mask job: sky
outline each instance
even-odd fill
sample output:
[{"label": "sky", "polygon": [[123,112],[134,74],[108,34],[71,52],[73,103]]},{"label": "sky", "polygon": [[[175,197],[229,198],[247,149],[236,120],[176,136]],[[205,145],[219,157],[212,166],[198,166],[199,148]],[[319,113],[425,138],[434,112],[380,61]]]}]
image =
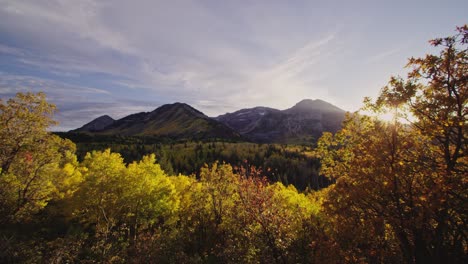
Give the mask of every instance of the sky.
[{"label": "sky", "polygon": [[188,103],[211,117],[249,107],[262,106],[286,109],[303,99],[322,99],[348,111],[359,110],[365,96],[375,97],[393,74],[404,76],[407,59],[435,52],[428,44],[429,39],[454,35],[455,27],[468,23],[468,0],[424,1],[399,0],[387,1],[337,1],[267,0],[263,1],[217,0],[182,1],[176,0],[159,1],[95,0],[0,0],[0,97],[4,100],[20,92],[45,92],[49,101],[55,104],[59,110],[54,117],[61,123],[52,130],[63,131],[79,127],[97,117],[106,114],[116,119],[136,112],[151,111],[164,104],[178,102]]}]

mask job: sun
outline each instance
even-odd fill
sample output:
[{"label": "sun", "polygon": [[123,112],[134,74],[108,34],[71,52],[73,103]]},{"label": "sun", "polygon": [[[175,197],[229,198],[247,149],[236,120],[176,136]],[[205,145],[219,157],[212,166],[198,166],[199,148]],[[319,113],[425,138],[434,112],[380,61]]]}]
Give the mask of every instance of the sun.
[{"label": "sun", "polygon": [[376,116],[379,120],[390,123],[395,121],[396,115],[394,111],[389,111],[389,112],[377,114]]},{"label": "sun", "polygon": [[398,111],[394,110],[380,113],[373,113],[369,115],[376,117],[377,119],[387,123],[394,123],[395,121],[402,124],[410,124],[416,122],[417,120],[411,112],[405,111],[402,109],[398,109]]},{"label": "sun", "polygon": [[393,123],[396,121],[399,123],[403,123],[405,124],[410,123],[412,119],[412,115],[407,113],[400,110],[398,112],[393,110],[392,111],[380,112],[366,111],[360,112],[363,114],[369,116],[386,123]]}]

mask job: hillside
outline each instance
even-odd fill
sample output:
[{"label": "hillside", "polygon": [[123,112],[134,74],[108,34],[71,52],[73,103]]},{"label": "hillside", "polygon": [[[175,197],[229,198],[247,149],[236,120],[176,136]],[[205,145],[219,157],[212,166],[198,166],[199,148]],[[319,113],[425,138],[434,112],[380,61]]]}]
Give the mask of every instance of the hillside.
[{"label": "hillside", "polygon": [[115,121],[114,119],[107,115],[103,115],[86,124],[79,128],[71,131],[72,132],[95,132],[103,130],[106,127],[114,123]]},{"label": "hillside", "polygon": [[307,99],[301,101],[292,107],[282,111],[270,108],[260,107],[245,109],[219,116],[215,118],[238,132],[252,141],[268,143],[272,142],[279,143],[304,143],[313,141],[319,138],[324,131],[336,132],[340,127],[345,115],[345,111],[331,104],[321,100],[313,100]]},{"label": "hillside", "polygon": [[209,138],[226,139],[240,139],[240,135],[236,132],[223,124],[212,119],[187,104],[181,103],[176,103],[172,104],[167,104],[160,107],[151,112],[142,112],[130,115],[113,122],[99,130],[86,129],[94,126],[98,120],[94,120],[79,129],[70,131],[71,132],[86,132],[101,135],[143,136],[154,136],[165,137],[175,139],[205,139]]},{"label": "hillside", "polygon": [[132,114],[118,120],[114,120],[108,116],[102,116],[77,129],[69,132],[83,132],[94,135],[133,136],[146,137],[144,136],[161,137],[178,140],[189,139],[201,139],[246,140],[261,143],[288,143],[299,144],[315,142],[325,131],[336,132],[340,127],[345,115],[345,111],[331,104],[321,100],[313,100],[307,99],[299,102],[289,109],[281,110],[265,107],[257,107],[245,109],[211,118],[187,104],[181,103],[167,104],[160,107],[151,112],[143,112]]}]

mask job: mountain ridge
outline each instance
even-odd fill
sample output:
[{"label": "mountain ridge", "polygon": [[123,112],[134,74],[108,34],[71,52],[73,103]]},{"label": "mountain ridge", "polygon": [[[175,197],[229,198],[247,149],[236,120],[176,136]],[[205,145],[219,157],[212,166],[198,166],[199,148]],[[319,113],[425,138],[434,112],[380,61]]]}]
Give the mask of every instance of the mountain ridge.
[{"label": "mountain ridge", "polygon": [[99,131],[103,129],[114,122],[116,121],[111,117],[107,115],[103,115],[96,118],[94,119],[90,122],[86,124],[81,127],[74,130],[69,131],[72,132],[76,132],[85,131],[92,132]]},{"label": "mountain ridge", "polygon": [[[80,129],[69,131],[73,132],[89,133],[101,135],[143,136],[155,136],[166,137],[174,139],[203,139],[210,138],[233,139],[239,139],[242,137],[238,133],[221,123],[216,121],[205,115],[200,111],[187,104],[177,103],[163,105],[150,112],[142,112],[129,115],[117,120],[98,131],[92,131],[84,129]],[[88,124],[95,123],[96,119],[81,128],[87,128]]]},{"label": "mountain ridge", "polygon": [[273,142],[278,143],[301,143],[313,141],[319,138],[324,131],[335,132],[340,128],[345,116],[345,111],[325,101],[318,99],[314,100],[308,99],[304,99],[290,108],[284,110],[280,110],[269,108],[263,114],[258,112],[258,107],[242,109],[235,112],[222,115],[214,118],[239,132],[242,135],[251,140],[256,142],[267,143]]},{"label": "mountain ridge", "polygon": [[69,131],[74,132],[107,135],[138,136],[158,136],[179,139],[224,139],[247,140],[260,143],[306,143],[317,139],[324,131],[335,132],[339,129],[344,118],[345,111],[325,101],[318,99],[314,100],[304,99],[290,108],[283,110],[268,107],[260,106],[238,110],[232,113],[223,114],[216,117],[209,117],[202,112],[187,104],[178,102],[161,106],[150,112],[134,113],[117,120],[105,115],[97,118],[77,129]]}]

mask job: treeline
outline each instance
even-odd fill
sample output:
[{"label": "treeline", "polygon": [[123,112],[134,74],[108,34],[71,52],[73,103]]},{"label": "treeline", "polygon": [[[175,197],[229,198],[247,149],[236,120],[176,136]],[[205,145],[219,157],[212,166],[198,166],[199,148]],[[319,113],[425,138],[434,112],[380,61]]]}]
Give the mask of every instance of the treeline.
[{"label": "treeline", "polygon": [[94,150],[104,150],[109,148],[114,152],[120,153],[126,164],[139,160],[145,155],[156,154],[157,161],[165,172],[171,175],[193,175],[199,176],[200,170],[205,164],[210,165],[216,162],[224,162],[236,168],[253,166],[261,170],[266,178],[273,182],[280,182],[286,185],[293,184],[298,190],[317,190],[327,187],[331,181],[319,174],[320,164],[319,160],[312,155],[313,148],[309,146],[299,146],[272,144],[260,144],[241,142],[204,142],[200,141],[174,142],[168,141],[156,142],[157,139],[142,137],[128,137],[112,136],[105,139],[101,136],[71,133],[55,133],[60,136],[72,140],[77,146],[77,159],[82,160],[87,153]]}]

